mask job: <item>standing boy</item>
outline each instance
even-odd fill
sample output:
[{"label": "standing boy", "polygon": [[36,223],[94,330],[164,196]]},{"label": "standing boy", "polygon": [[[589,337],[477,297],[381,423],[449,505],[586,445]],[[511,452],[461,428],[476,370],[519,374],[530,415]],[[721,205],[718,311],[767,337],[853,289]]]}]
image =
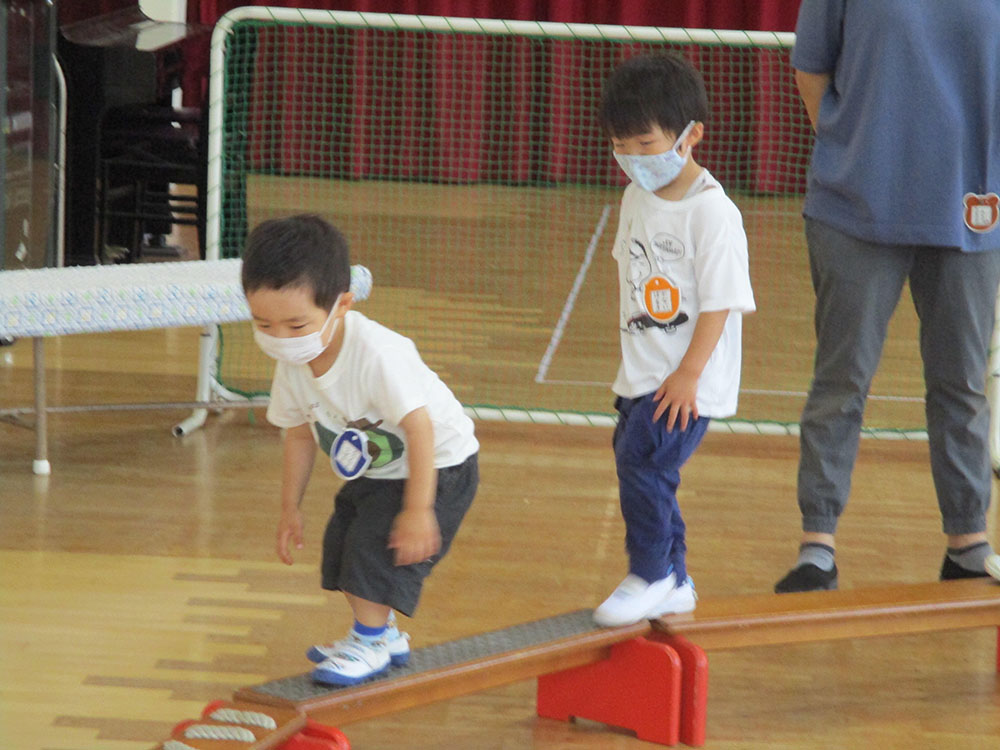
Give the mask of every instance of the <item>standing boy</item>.
[{"label": "standing boy", "polygon": [[412,341],[351,310],[354,299],[347,242],[340,232],[317,216],[302,215],[264,222],[250,233],[243,258],[242,283],[253,317],[255,340],[265,354],[277,360],[267,418],[285,431],[277,553],[284,562],[291,564],[290,543],[302,548],[303,517],[299,508],[319,445],[345,483],[337,495],[323,541],[322,587],[343,592],[354,614],[354,627],[342,641],[309,649],[308,657],[318,663],[312,674],[317,682],[339,685],[355,684],[408,660],[408,637],[397,630],[392,610],[412,616],[425,578],[448,549],[478,485],[477,446],[473,425],[448,387],[423,363]]},{"label": "standing boy", "polygon": [[685,565],[685,527],[676,498],[680,468],[699,445],[711,418],[732,416],[736,409],[740,375],[742,315],[755,309],[748,268],[747,242],[739,211],[710,173],[691,159],[692,150],[702,139],[709,107],[701,75],[682,58],[671,55],[643,55],[626,60],[608,77],[600,107],[600,123],[611,139],[615,158],[631,181],[624,193],[613,254],[619,267],[622,360],[613,386],[619,418],[613,438],[630,573],[594,613],[596,623],[609,627],[695,608],[696,595]]}]

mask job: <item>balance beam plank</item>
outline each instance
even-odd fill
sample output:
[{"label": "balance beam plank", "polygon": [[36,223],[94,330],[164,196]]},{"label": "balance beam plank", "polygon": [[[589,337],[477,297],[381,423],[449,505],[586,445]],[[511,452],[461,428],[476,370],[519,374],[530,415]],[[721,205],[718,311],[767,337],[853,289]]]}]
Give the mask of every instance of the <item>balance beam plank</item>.
[{"label": "balance beam plank", "polygon": [[614,644],[651,634],[650,622],[612,629],[600,628],[592,623],[592,610],[581,610],[571,613],[414,650],[406,666],[392,668],[381,676],[357,686],[339,688],[315,683],[307,673],[237,690],[235,699],[245,702],[287,707],[304,713],[314,720],[338,726],[355,721],[480,691],[558,671],[597,662],[607,658]]},{"label": "balance beam plank", "polygon": [[692,613],[666,616],[653,622],[653,629],[659,633],[685,636],[705,650],[720,650],[753,646],[907,634],[995,626],[1000,626],[1000,585],[990,577],[930,583],[899,584],[851,590],[782,594],[761,594],[702,599]]}]

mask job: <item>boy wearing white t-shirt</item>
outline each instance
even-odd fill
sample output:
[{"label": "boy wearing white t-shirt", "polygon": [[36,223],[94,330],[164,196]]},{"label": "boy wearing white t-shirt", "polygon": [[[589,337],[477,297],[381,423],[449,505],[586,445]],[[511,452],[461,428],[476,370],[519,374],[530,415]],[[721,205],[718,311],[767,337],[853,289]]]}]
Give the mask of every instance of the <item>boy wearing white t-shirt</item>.
[{"label": "boy wearing white t-shirt", "polygon": [[408,636],[397,629],[393,609],[411,617],[416,607],[424,580],[447,550],[478,488],[477,444],[472,423],[451,391],[421,359],[412,341],[351,310],[354,298],[347,241],[338,230],[317,216],[303,215],[263,222],[249,234],[243,258],[242,283],[252,313],[255,339],[265,354],[277,360],[267,419],[285,430],[281,492],[282,510],[277,536],[277,555],[291,565],[290,544],[301,550],[303,521],[300,507],[318,447],[346,482],[338,493],[323,541],[322,587],[344,592],[356,622],[347,637],[333,644],[314,646],[306,653],[317,665],[311,674],[316,681],[336,685],[353,685],[409,659]]},{"label": "boy wearing white t-shirt", "polygon": [[732,416],[736,410],[740,375],[742,315],[755,309],[748,268],[747,242],[740,213],[716,180],[691,158],[692,149],[701,141],[708,112],[707,94],[700,74],[683,59],[672,55],[639,55],[620,64],[606,81],[599,112],[600,123],[611,139],[615,158],[631,181],[624,191],[613,255],[618,262],[620,291],[619,319],[622,359],[613,388],[619,417],[613,440],[630,573],[594,613],[595,622],[608,627],[693,609],[697,598],[685,564],[685,527],[676,498],[680,468],[698,446],[711,419]]}]

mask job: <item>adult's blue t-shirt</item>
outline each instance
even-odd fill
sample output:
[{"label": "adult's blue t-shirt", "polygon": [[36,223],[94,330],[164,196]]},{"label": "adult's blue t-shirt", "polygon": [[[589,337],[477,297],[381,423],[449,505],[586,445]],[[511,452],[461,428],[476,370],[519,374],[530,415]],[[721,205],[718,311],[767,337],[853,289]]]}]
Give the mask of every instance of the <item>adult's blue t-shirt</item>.
[{"label": "adult's blue t-shirt", "polygon": [[969,251],[1000,250],[1000,236],[994,200],[1000,191],[1000,0],[803,0],[799,13],[792,62],[794,69],[833,77],[819,108],[804,214],[858,238],[879,243],[954,247]]}]

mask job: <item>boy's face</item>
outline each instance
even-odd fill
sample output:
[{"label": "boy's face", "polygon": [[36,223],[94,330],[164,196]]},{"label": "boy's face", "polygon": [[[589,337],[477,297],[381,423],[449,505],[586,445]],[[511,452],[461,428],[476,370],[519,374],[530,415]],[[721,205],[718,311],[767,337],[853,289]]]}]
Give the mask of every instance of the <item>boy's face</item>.
[{"label": "boy's face", "polygon": [[316,305],[311,288],[298,286],[279,289],[260,288],[246,295],[255,327],[272,336],[279,338],[289,338],[303,336],[320,331],[331,315],[328,311]]},{"label": "boy's face", "polygon": [[[665,153],[673,148],[677,142],[677,135],[671,131],[664,131],[658,124],[654,124],[644,133],[627,137],[611,139],[614,153],[624,155],[653,155]],[[693,133],[689,133],[685,139],[685,143],[679,145],[679,155],[686,156],[694,144],[691,142]]]}]

